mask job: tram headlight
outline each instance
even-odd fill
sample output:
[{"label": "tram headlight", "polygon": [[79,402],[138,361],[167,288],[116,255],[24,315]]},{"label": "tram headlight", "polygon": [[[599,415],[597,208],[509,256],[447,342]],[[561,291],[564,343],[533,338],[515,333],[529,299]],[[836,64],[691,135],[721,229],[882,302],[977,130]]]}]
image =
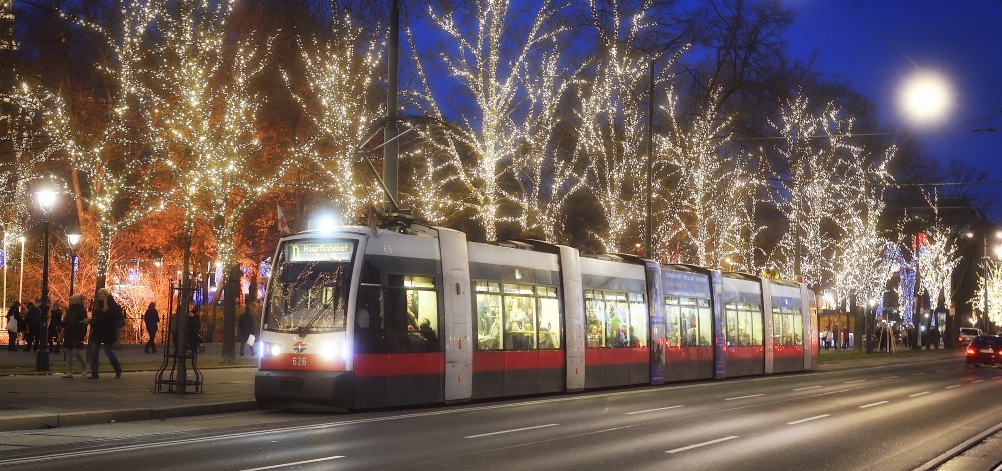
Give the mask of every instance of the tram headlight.
[{"label": "tram headlight", "polygon": [[269,353],[273,356],[278,356],[281,352],[281,346],[277,344],[273,344],[269,345]]},{"label": "tram headlight", "polygon": [[323,345],[321,351],[322,355],[326,358],[331,359],[335,358],[338,353],[338,345],[334,343],[327,343]]}]

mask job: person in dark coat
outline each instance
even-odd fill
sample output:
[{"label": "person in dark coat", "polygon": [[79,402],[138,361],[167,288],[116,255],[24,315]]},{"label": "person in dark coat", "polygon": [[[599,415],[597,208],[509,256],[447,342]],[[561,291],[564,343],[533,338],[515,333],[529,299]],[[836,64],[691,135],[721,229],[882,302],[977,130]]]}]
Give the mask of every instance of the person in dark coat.
[{"label": "person in dark coat", "polygon": [[67,368],[62,377],[72,379],[74,358],[80,362],[82,372],[86,374],[87,366],[82,352],[87,330],[88,320],[86,310],[84,306],[84,295],[76,294],[70,297],[70,303],[63,321],[64,328],[60,334],[66,352],[66,362]]},{"label": "person in dark coat", "polygon": [[[238,320],[238,333],[240,340],[240,357],[244,357],[244,350],[250,336],[255,334],[256,330],[254,321],[250,306],[247,305]],[[250,348],[250,354],[254,357],[254,349],[252,345]]]},{"label": "person in dark coat", "polygon": [[155,302],[151,302],[148,307],[144,315],[144,321],[147,333],[149,337],[144,349],[145,353],[156,353],[155,336],[158,330],[158,325],[160,321],[159,314],[155,306]]},{"label": "person in dark coat", "polygon": [[99,379],[98,369],[99,363],[99,346],[104,345],[104,351],[116,373],[116,379],[121,377],[122,370],[117,358],[111,349],[116,341],[116,327],[124,320],[123,311],[111,294],[109,288],[101,288],[98,292],[93,306],[92,317],[90,321],[90,342],[91,364],[91,374],[87,379]]},{"label": "person in dark coat", "polygon": [[26,347],[23,351],[27,352],[33,349],[37,353],[40,340],[42,326],[41,311],[30,301],[26,304],[28,309],[25,318],[25,322],[27,326],[27,331],[24,338],[26,342]]},{"label": "person in dark coat", "polygon": [[16,344],[19,330],[20,312],[20,303],[14,300],[6,315],[6,323],[8,334],[8,344],[7,351],[16,351],[17,349]]},{"label": "person in dark coat", "polygon": [[63,326],[62,321],[64,313],[60,301],[55,301],[51,310],[49,320],[49,324],[47,328],[47,341],[51,351],[56,354],[60,353],[60,343],[58,339]]}]

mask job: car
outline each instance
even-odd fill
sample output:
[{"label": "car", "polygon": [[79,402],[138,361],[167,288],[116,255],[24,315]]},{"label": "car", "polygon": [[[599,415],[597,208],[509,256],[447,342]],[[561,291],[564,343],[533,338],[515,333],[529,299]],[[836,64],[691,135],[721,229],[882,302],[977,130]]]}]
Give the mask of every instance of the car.
[{"label": "car", "polygon": [[960,328],[959,343],[961,347],[965,347],[970,343],[972,339],[978,336],[982,335],[980,329],[976,328]]},{"label": "car", "polygon": [[966,350],[966,363],[968,367],[974,366],[978,367],[982,365],[989,366],[1002,365],[1002,337],[996,336],[976,336],[970,343]]}]

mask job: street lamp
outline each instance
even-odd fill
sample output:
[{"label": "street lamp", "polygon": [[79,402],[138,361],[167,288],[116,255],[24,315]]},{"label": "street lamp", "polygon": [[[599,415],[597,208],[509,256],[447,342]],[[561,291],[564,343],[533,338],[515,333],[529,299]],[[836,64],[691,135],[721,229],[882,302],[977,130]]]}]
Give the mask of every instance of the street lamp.
[{"label": "street lamp", "polygon": [[20,270],[19,289],[19,293],[18,300],[19,304],[23,305],[22,295],[23,293],[23,285],[24,263],[24,259],[25,237],[21,236],[19,239],[21,245],[20,258]]},{"label": "street lamp", "polygon": [[946,81],[942,78],[924,71],[921,71],[906,80],[901,96],[901,106],[907,118],[918,124],[931,124],[945,117],[950,106],[951,92]]},{"label": "street lamp", "polygon": [[78,268],[78,259],[76,251],[76,246],[79,242],[82,236],[81,232],[78,226],[74,225],[69,228],[66,233],[67,241],[71,251],[71,268],[70,273],[69,296],[74,296],[74,282],[75,274]]},{"label": "street lamp", "polygon": [[48,319],[50,306],[48,278],[49,262],[49,214],[54,208],[58,194],[53,190],[46,187],[35,192],[36,203],[43,215],[44,232],[43,243],[43,263],[40,310],[41,314],[41,327],[38,335],[45,335],[45,341],[39,350],[36,359],[36,371],[49,371],[49,338],[47,332]]}]

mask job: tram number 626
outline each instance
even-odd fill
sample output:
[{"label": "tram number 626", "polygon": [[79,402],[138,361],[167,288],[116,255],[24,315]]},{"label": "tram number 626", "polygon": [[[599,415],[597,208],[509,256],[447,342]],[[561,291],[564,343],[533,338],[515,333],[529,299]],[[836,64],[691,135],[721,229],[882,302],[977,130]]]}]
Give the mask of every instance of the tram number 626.
[{"label": "tram number 626", "polygon": [[292,365],[295,366],[299,366],[303,367],[307,366],[307,357],[301,357],[295,356],[293,357],[292,358]]}]

